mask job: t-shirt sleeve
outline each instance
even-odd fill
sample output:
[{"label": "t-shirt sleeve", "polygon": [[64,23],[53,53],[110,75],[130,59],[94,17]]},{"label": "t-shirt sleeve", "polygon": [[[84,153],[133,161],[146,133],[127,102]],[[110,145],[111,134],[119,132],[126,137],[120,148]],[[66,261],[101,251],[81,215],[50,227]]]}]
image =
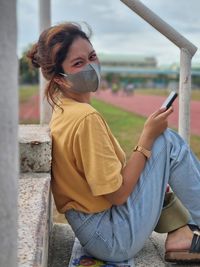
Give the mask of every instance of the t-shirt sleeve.
[{"label": "t-shirt sleeve", "polygon": [[122,164],[117,156],[115,151],[114,146],[111,140],[106,126],[103,120],[98,113],[93,113],[86,116],[81,122],[76,132],[74,141],[74,145],[73,150],[75,155],[77,167],[80,172],[84,177],[87,181],[91,190],[93,195],[96,196],[111,193],[119,189],[122,183],[123,179],[121,173],[122,168]]}]

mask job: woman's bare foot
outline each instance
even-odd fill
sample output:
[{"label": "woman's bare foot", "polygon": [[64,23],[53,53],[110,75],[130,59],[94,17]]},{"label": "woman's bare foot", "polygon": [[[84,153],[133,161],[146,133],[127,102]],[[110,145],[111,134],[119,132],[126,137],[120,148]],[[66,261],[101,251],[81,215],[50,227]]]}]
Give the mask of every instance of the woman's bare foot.
[{"label": "woman's bare foot", "polygon": [[165,250],[168,251],[184,250],[188,250],[190,248],[192,239],[193,237],[193,233],[187,225],[183,227],[169,233],[168,234],[165,244]]}]

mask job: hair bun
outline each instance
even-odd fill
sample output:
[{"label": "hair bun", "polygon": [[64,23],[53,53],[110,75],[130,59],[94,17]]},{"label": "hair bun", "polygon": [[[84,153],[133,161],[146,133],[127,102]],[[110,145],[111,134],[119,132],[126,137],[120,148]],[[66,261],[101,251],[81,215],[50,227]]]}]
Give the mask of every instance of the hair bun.
[{"label": "hair bun", "polygon": [[38,43],[34,44],[30,50],[28,51],[27,56],[31,61],[32,65],[36,68],[40,68],[40,64],[38,62],[38,44],[36,44]]}]

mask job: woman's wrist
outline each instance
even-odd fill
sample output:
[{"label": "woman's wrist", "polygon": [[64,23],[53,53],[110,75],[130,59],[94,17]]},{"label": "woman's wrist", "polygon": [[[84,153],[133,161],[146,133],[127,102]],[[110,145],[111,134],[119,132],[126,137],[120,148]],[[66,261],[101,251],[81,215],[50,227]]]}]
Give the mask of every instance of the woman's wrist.
[{"label": "woman's wrist", "polygon": [[138,141],[138,145],[143,147],[148,150],[151,150],[152,147],[154,142],[154,139],[149,137],[149,136],[144,133],[142,133]]},{"label": "woman's wrist", "polygon": [[152,151],[148,150],[142,146],[138,145],[136,145],[133,150],[133,152],[136,152],[137,151],[141,153],[145,156],[146,159],[149,159],[151,156],[151,152]]}]

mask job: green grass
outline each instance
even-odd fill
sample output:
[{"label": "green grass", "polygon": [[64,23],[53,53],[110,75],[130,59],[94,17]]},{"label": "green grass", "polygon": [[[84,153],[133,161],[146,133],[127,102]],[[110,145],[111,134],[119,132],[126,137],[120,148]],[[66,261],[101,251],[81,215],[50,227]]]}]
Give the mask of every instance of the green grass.
[{"label": "green grass", "polygon": [[31,97],[39,93],[39,86],[37,85],[23,85],[25,86],[20,86],[19,91],[19,101],[20,103],[24,103],[28,101]]},{"label": "green grass", "polygon": [[[39,85],[24,85],[19,87],[19,95],[20,103],[28,101],[31,97],[39,92]],[[167,96],[169,93],[170,92],[166,89],[136,89],[136,91],[134,91],[138,94],[153,95],[163,96]],[[192,90],[192,100],[199,100],[200,102],[200,90]]]},{"label": "green grass", "polygon": [[[163,96],[167,96],[169,94],[169,90],[167,89],[137,89],[136,88],[135,93],[138,94],[152,95]],[[200,101],[200,90],[196,89],[194,90],[192,90],[191,97],[192,100],[195,100]]]},{"label": "green grass", "polygon": [[191,136],[190,141],[190,145],[193,151],[200,160],[200,136],[192,135]]},{"label": "green grass", "polygon": [[[143,127],[143,125],[146,119],[142,117],[129,112],[127,112],[113,106],[97,100],[93,99],[92,103],[95,108],[102,114],[109,125],[114,135],[117,139],[126,153],[127,157],[129,157],[131,153],[133,148],[137,142]],[[37,85],[27,85],[19,87],[19,95],[20,103],[26,102],[34,95],[38,94],[38,90],[39,86]],[[200,136],[196,136],[192,135],[191,138],[191,146],[195,154],[200,158]],[[141,93],[157,95],[168,95],[167,90],[145,89],[143,90],[137,90],[136,93]],[[197,101],[198,97],[200,101],[200,90],[197,90],[193,92]]]},{"label": "green grass", "polygon": [[[144,123],[146,119],[142,117],[129,112],[127,112],[111,105],[95,99],[92,100],[92,105],[101,113],[107,122],[112,132],[117,139],[120,144],[122,148],[125,152],[128,159],[132,151],[133,147],[136,145],[139,137],[143,128]],[[196,136],[192,135],[191,138],[191,147],[194,152],[197,156],[199,159],[200,157],[200,136]]]},{"label": "green grass", "polygon": [[200,101],[200,90],[192,90],[192,100],[196,100]]}]

